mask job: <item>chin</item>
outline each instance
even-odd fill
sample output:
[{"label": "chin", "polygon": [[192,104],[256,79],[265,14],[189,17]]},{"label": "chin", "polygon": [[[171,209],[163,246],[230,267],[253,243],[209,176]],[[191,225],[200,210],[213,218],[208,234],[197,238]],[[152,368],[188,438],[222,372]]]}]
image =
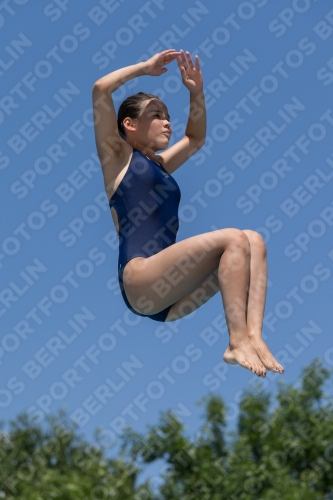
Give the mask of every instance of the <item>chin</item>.
[{"label": "chin", "polygon": [[161,141],[159,141],[160,150],[161,149],[165,149],[169,146],[170,138],[165,137],[165,140]]},{"label": "chin", "polygon": [[163,141],[160,141],[156,142],[153,148],[155,152],[159,151],[164,150],[168,147],[169,141],[161,142]]}]

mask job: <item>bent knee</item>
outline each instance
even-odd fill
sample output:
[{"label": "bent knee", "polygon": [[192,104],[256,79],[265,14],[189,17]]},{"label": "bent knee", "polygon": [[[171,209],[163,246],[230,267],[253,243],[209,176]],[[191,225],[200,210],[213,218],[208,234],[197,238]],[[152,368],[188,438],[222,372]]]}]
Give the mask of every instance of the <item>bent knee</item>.
[{"label": "bent knee", "polygon": [[265,242],[261,234],[255,231],[251,230],[245,230],[243,231],[246,235],[250,243],[251,249],[253,251],[259,252],[265,255],[266,257],[267,250]]},{"label": "bent knee", "polygon": [[248,253],[251,251],[249,238],[247,236],[243,231],[235,228],[233,228],[229,230],[228,247],[233,247]]}]

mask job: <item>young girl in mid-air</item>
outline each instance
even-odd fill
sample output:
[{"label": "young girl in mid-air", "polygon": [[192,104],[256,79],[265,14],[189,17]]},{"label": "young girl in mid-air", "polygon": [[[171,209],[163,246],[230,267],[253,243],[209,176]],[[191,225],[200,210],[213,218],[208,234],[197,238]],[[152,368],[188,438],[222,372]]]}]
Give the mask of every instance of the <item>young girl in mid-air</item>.
[{"label": "young girl in mid-air", "polygon": [[[284,374],[282,366],[278,363],[262,339],[262,327],[267,285],[266,247],[261,235],[254,231],[226,228],[200,234],[176,243],[180,190],[172,174],[203,146],[206,132],[206,116],[202,77],[198,55],[193,62],[189,52],[169,49],[155,55],[146,61],[119,69],[99,79],[93,87],[96,144],[103,171],[105,187],[113,218],[119,237],[119,254],[118,273],[121,292],[127,307],[136,314],[158,321],[171,321],[179,319],[192,312],[220,291],[222,297],[230,341],[223,358],[227,363],[240,365],[264,378],[267,369]],[[177,59],[183,83],[190,93],[190,110],[184,137],[168,148],[172,131],[167,107],[157,96],[141,92],[126,99],[120,106],[117,119],[111,94],[128,81],[140,76],[160,76],[168,70],[164,66]]]}]

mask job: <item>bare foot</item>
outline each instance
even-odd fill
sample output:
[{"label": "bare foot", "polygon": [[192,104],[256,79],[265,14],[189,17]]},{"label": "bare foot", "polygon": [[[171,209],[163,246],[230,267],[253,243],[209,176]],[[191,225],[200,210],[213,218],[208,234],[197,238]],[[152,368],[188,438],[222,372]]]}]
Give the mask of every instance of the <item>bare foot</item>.
[{"label": "bare foot", "polygon": [[262,363],[267,369],[272,371],[276,373],[284,374],[284,368],[276,360],[270,351],[268,347],[261,337],[259,338],[253,335],[254,336],[249,336],[250,341],[252,344],[255,350]]},{"label": "bare foot", "polygon": [[255,350],[250,341],[245,341],[235,347],[229,345],[224,354],[223,359],[226,363],[231,364],[238,364],[243,367],[251,371],[257,375],[261,377],[266,377],[266,370],[258,356]]}]

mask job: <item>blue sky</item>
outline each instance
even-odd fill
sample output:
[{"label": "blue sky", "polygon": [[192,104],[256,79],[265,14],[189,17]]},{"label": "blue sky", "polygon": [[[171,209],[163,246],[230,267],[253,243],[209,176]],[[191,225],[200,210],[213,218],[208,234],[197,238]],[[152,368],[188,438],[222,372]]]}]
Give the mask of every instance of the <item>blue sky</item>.
[{"label": "blue sky", "polygon": [[[117,243],[105,195],[101,169],[97,161],[91,114],[91,91],[94,81],[111,71],[132,64],[166,48],[184,49],[200,56],[208,111],[207,141],[203,149],[174,174],[182,193],[178,240],[216,228],[231,227],[258,230],[267,242],[270,285],[266,302],[264,335],[271,350],[285,366],[284,382],[296,383],[303,367],[319,356],[329,368],[333,363],[331,325],[333,265],[332,216],[333,149],[332,61],[333,12],[326,2],[281,0],[278,4],[264,0],[230,3],[199,1],[138,3],[106,1],[82,3],[64,0],[50,3],[35,2],[31,17],[31,0],[21,5],[11,2],[0,13],[0,27],[4,41],[0,54],[1,88],[0,125],[1,129],[0,170],[2,191],[0,268],[1,366],[0,419],[7,421],[26,409],[42,419],[63,406],[81,425],[82,432],[91,439],[97,426],[105,430],[105,442],[115,443],[124,423],[139,431],[156,422],[161,411],[178,409],[189,433],[195,432],[202,420],[196,402],[213,390],[229,404],[228,423],[235,423],[237,402],[255,378],[250,372],[223,364],[222,355],[228,344],[220,295],[181,322],[164,324],[135,316],[127,310],[117,287]],[[177,65],[174,61],[162,77],[142,77],[116,92],[113,99],[117,108],[125,97],[140,90],[159,94],[169,108],[176,141],[187,119],[188,92],[181,82]],[[274,396],[278,376],[268,376],[263,384]]]}]

